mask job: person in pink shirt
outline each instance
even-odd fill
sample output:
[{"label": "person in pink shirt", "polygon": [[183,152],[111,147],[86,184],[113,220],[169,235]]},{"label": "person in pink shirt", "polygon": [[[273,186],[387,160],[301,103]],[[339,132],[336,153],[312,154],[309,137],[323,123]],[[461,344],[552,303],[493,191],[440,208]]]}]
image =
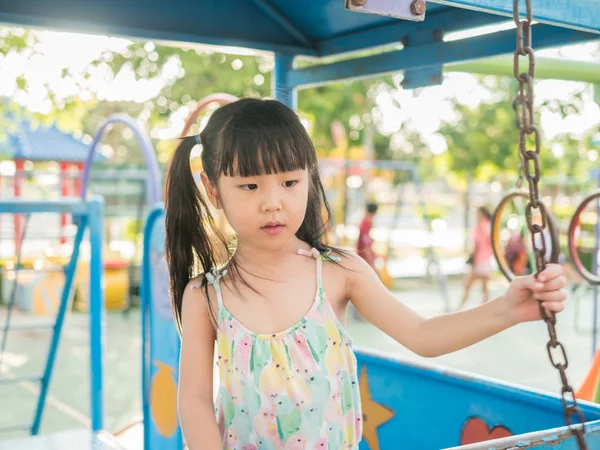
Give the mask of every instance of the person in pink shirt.
[{"label": "person in pink shirt", "polygon": [[375,263],[376,255],[372,247],[373,243],[373,238],[369,235],[373,225],[374,218],[378,209],[378,205],[374,203],[369,203],[367,206],[367,213],[359,225],[359,236],[357,242],[357,253],[376,271]]},{"label": "person in pink shirt", "polygon": [[471,268],[465,280],[464,294],[459,309],[462,309],[466,303],[473,284],[476,280],[480,280],[482,284],[484,303],[489,301],[489,294],[488,283],[491,273],[491,259],[493,256],[493,251],[491,235],[491,214],[487,208],[483,207],[479,207],[477,211],[477,222],[473,230],[471,240],[472,249],[469,261]]}]

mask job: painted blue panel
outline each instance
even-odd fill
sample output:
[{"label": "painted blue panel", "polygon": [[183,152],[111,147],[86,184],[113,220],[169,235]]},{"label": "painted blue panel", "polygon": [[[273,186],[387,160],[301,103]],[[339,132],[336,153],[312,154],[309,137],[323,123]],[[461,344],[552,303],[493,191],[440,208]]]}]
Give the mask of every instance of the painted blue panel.
[{"label": "painted blue panel", "polygon": [[[514,435],[563,426],[562,404],[559,397],[485,378],[434,366],[412,363],[364,350],[356,349],[358,361],[365,430],[360,450],[393,449],[400,448],[426,450],[436,450],[480,441],[491,436]],[[581,403],[587,421],[600,420],[600,406],[587,403]],[[389,411],[382,416],[394,415],[376,428],[376,434],[368,435],[370,429],[377,424],[382,408]]]},{"label": "painted blue panel", "polygon": [[[499,32],[456,41],[435,43],[425,46],[410,47],[402,50],[383,53],[361,58],[352,59],[335,63],[319,65],[295,70],[289,75],[291,86],[308,86],[321,84],[332,81],[355,78],[405,70],[428,67],[504,54],[513,53],[515,46],[515,30],[506,30]],[[533,30],[533,49],[537,50],[569,43],[584,42],[598,39],[598,35],[564,28],[559,28],[547,25],[534,25]]]},{"label": "painted blue panel", "polygon": [[164,243],[165,235],[163,206],[157,206],[149,214],[144,231],[143,282],[143,300],[142,311],[149,309],[149,326],[143,339],[149,343],[149,352],[144,344],[144,354],[149,356],[144,359],[143,394],[144,400],[145,450],[170,450],[181,448],[183,440],[177,416],[176,391],[178,376],[178,364],[180,345],[180,338],[174,323],[170,305],[168,269],[164,255]]},{"label": "painted blue panel", "polygon": [[[600,0],[531,0],[533,16],[536,21],[546,23],[600,33]],[[505,0],[428,0],[428,2],[467,8],[491,13],[507,15],[512,18],[513,2]],[[525,1],[520,1],[520,12],[525,13]]]}]

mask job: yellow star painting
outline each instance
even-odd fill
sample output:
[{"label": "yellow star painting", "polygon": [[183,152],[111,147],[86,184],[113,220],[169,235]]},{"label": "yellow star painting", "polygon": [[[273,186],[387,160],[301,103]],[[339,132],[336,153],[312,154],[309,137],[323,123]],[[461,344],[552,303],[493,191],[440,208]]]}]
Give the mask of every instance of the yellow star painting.
[{"label": "yellow star painting", "polygon": [[369,446],[370,450],[380,450],[377,432],[377,428],[381,425],[387,422],[395,415],[394,411],[376,402],[371,398],[371,394],[369,388],[366,365],[363,365],[361,371],[359,382],[360,393],[363,417],[363,438]]}]

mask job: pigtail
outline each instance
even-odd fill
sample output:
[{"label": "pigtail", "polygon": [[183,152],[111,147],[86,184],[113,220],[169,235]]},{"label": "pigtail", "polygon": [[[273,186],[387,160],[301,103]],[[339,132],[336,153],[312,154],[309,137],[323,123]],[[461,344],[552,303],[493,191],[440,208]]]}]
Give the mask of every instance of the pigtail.
[{"label": "pigtail", "polygon": [[[181,334],[183,293],[191,278],[200,272],[216,267],[215,253],[211,239],[211,231],[215,230],[213,218],[192,174],[190,160],[190,154],[197,142],[195,137],[187,137],[182,139],[172,158],[166,179],[165,206],[166,215],[165,222],[166,233],[165,246],[165,255],[168,265],[170,277],[170,285],[172,308],[176,324]],[[209,310],[213,313],[209,301]]]}]

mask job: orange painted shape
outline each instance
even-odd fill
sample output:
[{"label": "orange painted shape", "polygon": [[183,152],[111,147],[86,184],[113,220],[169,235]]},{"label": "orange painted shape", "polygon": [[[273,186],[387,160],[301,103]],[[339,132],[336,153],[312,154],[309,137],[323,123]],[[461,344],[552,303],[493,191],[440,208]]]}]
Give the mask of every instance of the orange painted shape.
[{"label": "orange painted shape", "polygon": [[506,428],[502,426],[494,426],[491,430],[485,421],[477,417],[473,417],[466,422],[462,430],[461,435],[460,446],[464,445],[481,442],[512,436],[512,433]]},{"label": "orange painted shape", "polygon": [[177,387],[173,375],[174,371],[173,367],[155,360],[153,362],[157,369],[151,384],[151,412],[152,420],[161,436],[168,438],[172,437],[176,431],[178,422],[177,417]]},{"label": "orange painted shape", "polygon": [[596,390],[600,380],[600,349],[595,354],[593,359],[592,364],[580,388],[576,391],[575,396],[578,399],[588,401],[594,401]]}]

